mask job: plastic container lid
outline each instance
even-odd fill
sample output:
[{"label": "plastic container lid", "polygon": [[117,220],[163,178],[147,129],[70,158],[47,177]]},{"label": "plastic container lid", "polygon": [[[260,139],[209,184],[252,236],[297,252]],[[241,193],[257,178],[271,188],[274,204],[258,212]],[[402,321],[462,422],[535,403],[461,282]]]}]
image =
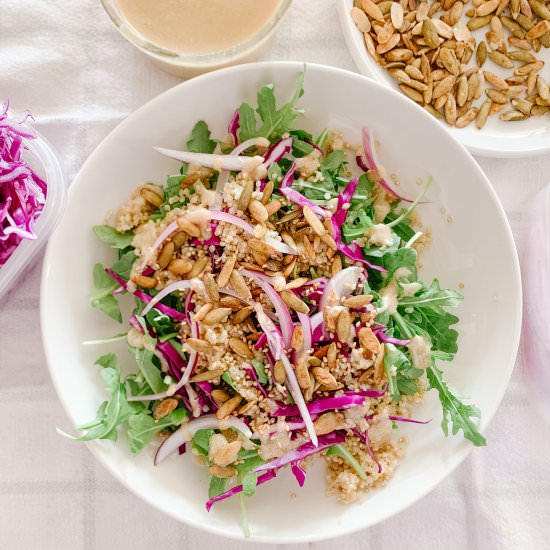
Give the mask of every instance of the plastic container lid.
[{"label": "plastic container lid", "polygon": [[2,297],[15,282],[32,260],[45,244],[60,218],[64,208],[67,194],[66,181],[57,156],[52,146],[42,135],[35,131],[37,138],[22,140],[27,150],[22,154],[30,166],[47,184],[46,202],[43,211],[33,227],[37,238],[33,240],[23,239],[9,258],[0,269],[0,297]]},{"label": "plastic container lid", "polygon": [[522,248],[522,268],[524,296],[524,305],[522,347],[523,367],[534,406],[542,414],[546,421],[550,424],[550,184],[536,195],[527,214],[527,222],[524,228]]}]

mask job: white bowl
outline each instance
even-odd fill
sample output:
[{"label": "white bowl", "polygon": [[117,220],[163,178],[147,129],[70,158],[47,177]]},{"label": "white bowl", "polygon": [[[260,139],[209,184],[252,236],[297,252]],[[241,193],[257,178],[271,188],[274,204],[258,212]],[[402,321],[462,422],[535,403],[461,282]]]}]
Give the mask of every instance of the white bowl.
[{"label": "white bowl", "polygon": [[[518,262],[510,229],[493,189],[473,158],[432,118],[401,95],[354,73],[319,65],[307,65],[303,105],[306,113],[300,125],[315,132],[327,127],[343,130],[350,141],[360,141],[360,128],[366,124],[375,129],[382,145],[380,155],[385,166],[401,175],[403,193],[417,194],[417,177],[434,176],[429,201],[418,210],[433,230],[433,244],[422,260],[424,277],[438,276],[444,285],[456,288],[463,282],[465,299],[460,309],[460,350],[454,362],[446,367],[447,377],[462,395],[471,398],[482,410],[481,430],[485,429],[502,398],[514,364],[521,322],[521,294]],[[259,85],[274,81],[279,97],[289,98],[302,63],[272,62],[232,67],[188,81],[155,98],[118,126],[91,155],[71,186],[66,214],[49,244],[43,272],[41,309],[43,338],[52,379],[69,416],[68,425],[93,419],[98,405],[105,397],[94,360],[102,353],[120,351],[123,365],[132,365],[123,345],[94,348],[81,346],[82,341],[119,333],[121,327],[88,305],[93,263],[112,261],[113,253],[95,239],[90,227],[101,222],[106,212],[121,205],[137,185],[146,180],[160,182],[179,168],[177,163],[155,153],[152,146],[183,147],[192,126],[199,117],[206,120],[216,136],[222,136],[233,111],[243,100],[253,102]],[[254,542],[303,543],[346,534],[382,521],[418,500],[454,469],[473,447],[460,436],[445,439],[440,430],[440,410],[436,396],[431,395],[416,413],[419,418],[434,418],[430,425],[403,427],[412,443],[392,482],[360,503],[345,507],[326,494],[320,463],[301,491],[286,471],[274,481],[259,488],[248,507]],[[242,538],[238,502],[230,500],[216,505],[209,514],[204,509],[209,474],[187,455],[172,458],[157,468],[152,465],[152,447],[134,458],[123,437],[116,443],[105,441],[91,443],[88,448],[123,483],[148,502],[184,523],[229,537]]]},{"label": "white bowl", "polygon": [[[547,114],[543,116],[534,116],[525,121],[517,122],[503,122],[496,116],[490,117],[483,129],[479,131],[473,123],[467,127],[462,129],[450,127],[444,122],[440,122],[453,136],[473,153],[481,156],[509,158],[514,157],[523,157],[541,154],[550,151],[550,118]],[[395,90],[399,90],[396,82],[383,67],[379,66],[367,52],[365,46],[362,33],[356,27],[350,15],[355,0],[337,0],[340,22],[346,43],[356,65],[360,72]],[[543,48],[536,56],[545,61],[546,65],[540,73],[548,80],[550,76],[550,49]],[[504,77],[507,72],[488,60],[483,69],[492,71]],[[483,39],[487,28],[475,32],[476,39]]]}]

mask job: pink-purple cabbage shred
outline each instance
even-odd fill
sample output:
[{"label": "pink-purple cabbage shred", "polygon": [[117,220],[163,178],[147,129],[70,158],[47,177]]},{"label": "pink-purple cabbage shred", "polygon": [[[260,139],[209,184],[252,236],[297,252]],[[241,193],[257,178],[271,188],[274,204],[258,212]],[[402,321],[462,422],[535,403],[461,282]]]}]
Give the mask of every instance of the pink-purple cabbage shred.
[{"label": "pink-purple cabbage shred", "polygon": [[26,121],[32,116],[27,112],[10,118],[8,111],[9,104],[7,101],[0,106],[0,266],[6,263],[23,239],[36,239],[34,224],[43,211],[46,202],[47,188],[46,182],[39,177],[29,166],[23,157],[26,149],[25,142],[37,137]]}]

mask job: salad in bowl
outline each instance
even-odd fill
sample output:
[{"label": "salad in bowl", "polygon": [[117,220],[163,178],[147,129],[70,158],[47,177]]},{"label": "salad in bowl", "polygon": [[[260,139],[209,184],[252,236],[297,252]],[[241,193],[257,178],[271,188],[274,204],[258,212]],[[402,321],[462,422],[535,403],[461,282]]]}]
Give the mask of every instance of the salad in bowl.
[{"label": "salad in bowl", "polygon": [[[111,263],[94,265],[91,305],[126,327],[111,339],[84,342],[89,346],[108,347],[111,342],[125,340],[136,364],[133,373],[123,376],[115,353],[103,353],[96,361],[108,393],[94,420],[78,426],[78,440],[112,439],[124,431],[133,454],[155,445],[154,464],[159,468],[172,455],[185,455],[177,460],[197,460],[209,471],[210,483],[204,490],[206,510],[229,497],[240,501],[244,533],[248,533],[246,500],[262,483],[276,483],[281,469],[289,469],[302,488],[312,461],[325,460],[327,492],[347,504],[390,480],[406,449],[407,439],[399,433],[403,423],[416,424],[419,431],[432,418],[418,418],[414,408],[432,391],[441,403],[443,435],[461,434],[477,447],[486,443],[478,429],[479,409],[462,399],[444,379],[444,366],[458,350],[457,317],[451,312],[463,299],[457,291],[443,288],[438,280],[419,280],[419,258],[432,239],[430,229],[422,224],[422,207],[429,199],[430,178],[419,182],[417,197],[401,195],[396,175],[388,174],[378,160],[376,137],[367,125],[358,136],[343,135],[328,128],[316,136],[300,128],[304,73],[297,77],[295,93],[286,104],[277,105],[272,84],[259,88],[256,107],[243,102],[229,118],[227,135],[213,136],[207,124],[199,120],[191,130],[185,151],[158,147],[157,152],[182,162],[179,172],[168,177],[165,185],[145,182],[93,232],[113,250]],[[132,302],[132,313],[123,317],[120,303]]]}]

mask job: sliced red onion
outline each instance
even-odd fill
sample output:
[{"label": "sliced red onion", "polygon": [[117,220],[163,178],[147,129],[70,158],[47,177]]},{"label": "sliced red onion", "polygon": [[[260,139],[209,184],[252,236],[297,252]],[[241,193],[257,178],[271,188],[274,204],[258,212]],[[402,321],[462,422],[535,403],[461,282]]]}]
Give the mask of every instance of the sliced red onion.
[{"label": "sliced red onion", "polygon": [[[242,484],[236,486],[221,494],[208,500],[206,503],[206,510],[209,512],[214,504],[220,501],[224,500],[242,492],[243,488]],[[258,477],[256,484],[257,486],[262,484],[276,477],[276,470],[272,470]]]},{"label": "sliced red onion", "polygon": [[314,314],[311,318],[312,342],[315,343],[328,337],[325,331],[324,326],[324,319],[323,312],[319,311],[318,313]]},{"label": "sliced red onion", "polygon": [[270,284],[265,281],[257,272],[250,270],[241,268],[239,271],[244,275],[251,279],[264,291],[268,298],[272,302],[278,317],[285,346],[290,346],[290,344],[294,327],[289,309],[281,297]]},{"label": "sliced red onion", "polygon": [[306,443],[284,455],[260,466],[256,467],[253,471],[257,472],[268,471],[275,469],[278,469],[291,463],[302,460],[307,457],[320,452],[333,445],[341,443],[345,441],[345,435],[338,432],[332,432],[332,433],[325,435],[319,437],[318,445],[315,445],[311,442]]},{"label": "sliced red onion", "polygon": [[181,446],[185,444],[187,440],[184,430],[180,428],[163,441],[157,450],[154,457],[153,464],[156,466],[162,462],[171,455],[177,451]]},{"label": "sliced red onion", "polygon": [[209,415],[204,415],[192,420],[182,427],[186,435],[187,441],[191,440],[197,431],[204,429],[215,429],[224,430],[229,428],[233,428],[243,434],[247,438],[252,438],[252,433],[250,429],[244,421],[234,416],[230,416],[220,421],[213,413]]},{"label": "sliced red onion", "polygon": [[303,487],[305,483],[306,479],[306,473],[305,469],[301,465],[301,461],[296,461],[291,463],[291,470],[298,483],[299,487]]},{"label": "sliced red onion", "polygon": [[283,178],[279,187],[279,191],[290,201],[301,207],[308,206],[315,214],[325,218],[331,217],[331,214],[328,210],[324,209],[291,187],[294,174],[296,170],[296,164],[293,163]]},{"label": "sliced red onion", "polygon": [[258,350],[262,348],[267,341],[267,337],[264,331],[258,339],[256,343],[254,344],[254,348]]},{"label": "sliced red onion", "polygon": [[[225,185],[228,181],[230,172],[226,170],[221,170],[219,174],[215,190],[216,196],[211,210],[220,210],[223,202],[223,193]],[[232,156],[237,156],[241,154],[249,148],[253,146],[269,146],[269,141],[265,138],[262,137],[249,139],[237,146],[237,139],[235,134],[235,147],[230,154]]]},{"label": "sliced red onion", "polygon": [[232,118],[228,126],[228,133],[232,136],[234,148],[238,145],[238,131],[240,126],[239,121],[240,117],[238,109],[234,113]]},{"label": "sliced red onion", "polygon": [[218,429],[222,430],[231,427],[242,433],[246,438],[252,438],[252,433],[249,427],[241,420],[236,417],[231,416],[223,420],[218,420],[214,414],[202,416],[192,420],[185,424],[161,443],[155,455],[154,461],[154,465],[158,465],[176,451],[180,446],[189,441],[191,441],[196,432],[202,429]]},{"label": "sliced red onion", "polygon": [[284,342],[280,332],[271,320],[265,313],[260,304],[256,303],[254,306],[258,321],[264,332],[270,350],[275,360],[279,360],[284,350]]},{"label": "sliced red onion", "polygon": [[[184,214],[182,217],[194,223],[201,224],[211,220],[219,221],[233,224],[241,229],[249,235],[253,235],[254,231],[252,226],[244,220],[234,215],[225,212],[209,210],[202,208],[198,208]],[[142,271],[148,264],[157,250],[170,235],[178,230],[178,222],[174,221],[166,227],[156,240],[152,246],[141,258],[138,264],[137,270]],[[297,255],[297,251],[291,248],[285,244],[270,237],[263,239],[271,246],[281,253]]]},{"label": "sliced red onion", "polygon": [[344,297],[348,296],[356,289],[362,274],[362,269],[356,266],[352,266],[344,269],[331,278],[326,286],[322,296],[319,308],[322,311],[325,306],[331,306],[340,305],[341,299]]},{"label": "sliced red onion", "polygon": [[281,360],[285,369],[287,385],[301,416],[304,421],[306,428],[312,443],[316,448],[318,445],[318,438],[310,414],[299,385],[293,368],[285,353],[281,353]]},{"label": "sliced red onion", "polygon": [[271,147],[267,152],[265,156],[265,159],[263,164],[266,169],[283,158],[290,151],[292,147],[292,137],[287,137],[282,139]]},{"label": "sliced red onion", "polygon": [[[250,166],[252,157],[240,157],[236,155],[223,155],[217,154],[197,153],[186,151],[180,151],[159,147],[153,147],[156,151],[163,155],[183,162],[197,164],[201,166],[218,170],[236,171],[239,172],[244,170]],[[263,163],[265,158],[258,156],[258,163]]]},{"label": "sliced red onion", "polygon": [[[310,414],[319,414],[328,411],[351,408],[351,407],[364,405],[365,401],[365,396],[355,393],[351,393],[340,396],[318,399],[308,404],[307,405],[307,409]],[[296,416],[301,412],[296,405],[287,405],[279,407],[275,412],[271,413],[274,417],[285,416]]]},{"label": "sliced red onion", "polygon": [[170,235],[178,229],[178,224],[176,220],[167,226],[161,233],[157,238],[149,250],[144,253],[142,250],[142,256],[139,261],[137,267],[137,271],[142,271],[148,264],[157,250]]},{"label": "sliced red onion", "polygon": [[168,285],[164,289],[157,293],[145,307],[142,312],[142,315],[146,315],[154,306],[164,298],[173,292],[191,289],[197,290],[198,288],[202,292],[204,292],[204,285],[201,280],[197,278],[193,278],[193,279],[177,281]]},{"label": "sliced red onion", "polygon": [[[378,172],[379,178],[378,182],[388,193],[402,201],[407,202],[414,202],[406,198],[397,193],[386,181],[381,175],[380,171],[378,169],[378,165],[376,153],[374,134],[369,128],[363,126],[362,134],[364,151],[367,161],[367,167],[362,166],[356,158],[359,167],[366,171],[365,168]],[[364,160],[360,157],[356,157],[361,159],[362,162]]]},{"label": "sliced red onion", "polygon": [[[186,318],[184,314],[174,309],[159,303],[156,307],[156,309],[177,321],[182,321]],[[105,268],[105,272],[112,278],[117,282],[128,292],[127,281],[121,277],[109,268]],[[138,289],[131,293],[143,302],[148,303],[152,300],[152,297],[140,290]]]}]

